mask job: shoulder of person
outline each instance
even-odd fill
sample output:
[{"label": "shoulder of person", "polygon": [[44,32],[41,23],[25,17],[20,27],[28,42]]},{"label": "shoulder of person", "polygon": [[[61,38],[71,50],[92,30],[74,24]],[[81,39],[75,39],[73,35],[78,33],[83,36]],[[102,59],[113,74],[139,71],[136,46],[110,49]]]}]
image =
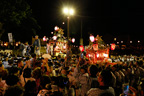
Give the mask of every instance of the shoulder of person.
[{"label": "shoulder of person", "polygon": [[[91,88],[87,93],[88,96],[93,96],[94,94],[96,95],[97,94],[100,92],[100,89],[99,88]],[[93,94],[93,95],[92,95]]]}]

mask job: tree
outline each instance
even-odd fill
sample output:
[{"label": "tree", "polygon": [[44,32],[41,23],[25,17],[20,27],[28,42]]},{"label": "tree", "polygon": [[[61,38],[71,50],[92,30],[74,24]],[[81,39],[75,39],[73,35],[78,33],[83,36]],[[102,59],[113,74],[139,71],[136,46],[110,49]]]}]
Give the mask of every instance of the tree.
[{"label": "tree", "polygon": [[4,31],[6,36],[8,32],[12,32],[14,34],[12,35],[18,34],[22,34],[17,32],[21,32],[22,30],[30,32],[34,32],[35,30],[39,30],[40,27],[38,26],[37,22],[32,16],[32,10],[28,4],[25,0],[1,0],[0,3],[0,20],[1,26],[2,26],[4,27],[0,27],[0,39],[2,35],[3,36]]}]

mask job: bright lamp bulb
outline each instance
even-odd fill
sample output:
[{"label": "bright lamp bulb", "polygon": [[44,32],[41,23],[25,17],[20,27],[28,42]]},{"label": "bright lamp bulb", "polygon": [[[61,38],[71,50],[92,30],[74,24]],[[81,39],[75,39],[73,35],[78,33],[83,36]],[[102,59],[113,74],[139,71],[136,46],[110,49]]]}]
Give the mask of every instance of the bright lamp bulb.
[{"label": "bright lamp bulb", "polygon": [[63,12],[66,14],[68,14],[68,8],[64,8]]},{"label": "bright lamp bulb", "polygon": [[70,9],[69,12],[70,15],[73,15],[74,14],[74,10],[72,9]]}]

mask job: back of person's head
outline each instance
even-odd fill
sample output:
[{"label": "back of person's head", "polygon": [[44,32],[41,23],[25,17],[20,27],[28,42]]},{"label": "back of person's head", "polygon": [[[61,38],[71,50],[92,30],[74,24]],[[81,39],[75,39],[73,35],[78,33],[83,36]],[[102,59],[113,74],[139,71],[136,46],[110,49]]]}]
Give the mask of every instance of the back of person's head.
[{"label": "back of person's head", "polygon": [[41,69],[42,68],[38,67],[34,69],[32,73],[32,75],[35,79],[39,79],[40,78],[42,74]]},{"label": "back of person's head", "polygon": [[5,69],[0,72],[1,76],[0,78],[4,79],[2,80],[6,80],[6,79],[8,75],[8,71],[9,70]]},{"label": "back of person's head", "polygon": [[32,58],[36,58],[36,54],[34,53],[30,56],[32,56]]},{"label": "back of person's head", "polygon": [[80,69],[83,74],[86,73],[87,73],[87,68],[85,66],[81,66],[83,67],[80,67]]},{"label": "back of person's head", "polygon": [[25,93],[36,93],[36,82],[34,81],[28,80],[25,85],[24,87],[25,89]]},{"label": "back of person's head", "polygon": [[50,86],[51,81],[49,77],[45,75],[43,75],[40,79],[40,86],[43,88],[48,88],[49,90],[49,84]]},{"label": "back of person's head", "polygon": [[92,64],[89,68],[90,76],[92,77],[96,77],[97,72],[98,74],[98,70],[97,66],[93,65]]},{"label": "back of person's head", "polygon": [[68,84],[69,82],[67,77],[59,76],[58,79],[58,87],[63,88],[65,88]]},{"label": "back of person's head", "polygon": [[13,67],[9,68],[9,75],[13,75],[17,74],[18,76],[17,72],[18,74],[19,70],[17,67]]},{"label": "back of person's head", "polygon": [[13,65],[13,60],[11,59],[12,60],[8,60],[9,65]]},{"label": "back of person's head", "polygon": [[26,78],[30,78],[31,76],[31,69],[29,68],[25,68],[27,69],[24,69],[23,77]]},{"label": "back of person's head", "polygon": [[110,71],[108,70],[103,70],[100,75],[101,77],[102,75],[102,80],[105,86],[109,86],[111,83],[112,79],[112,75]]},{"label": "back of person's head", "polygon": [[10,86],[16,85],[19,81],[19,78],[17,76],[13,75],[9,75],[6,79],[6,84]]},{"label": "back of person's head", "polygon": [[12,86],[7,89],[4,95],[5,96],[23,96],[24,89],[21,87],[17,85],[16,86]]}]

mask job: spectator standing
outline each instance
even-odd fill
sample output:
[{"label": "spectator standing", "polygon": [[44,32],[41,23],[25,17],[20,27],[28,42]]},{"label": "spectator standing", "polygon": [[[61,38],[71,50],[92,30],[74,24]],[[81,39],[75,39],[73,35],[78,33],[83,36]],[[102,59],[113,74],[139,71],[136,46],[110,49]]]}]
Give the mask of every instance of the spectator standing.
[{"label": "spectator standing", "polygon": [[38,35],[36,35],[35,38],[35,40],[33,44],[35,52],[36,55],[40,56],[40,51],[41,47],[40,40],[38,37]]},{"label": "spectator standing", "polygon": [[110,82],[112,79],[112,75],[110,71],[108,70],[103,70],[98,77],[99,87],[100,88],[92,88],[88,91],[87,96],[102,96],[100,95],[106,96],[102,94],[112,94],[109,96],[115,96],[115,93],[113,88],[111,87],[110,86],[111,82]]}]

